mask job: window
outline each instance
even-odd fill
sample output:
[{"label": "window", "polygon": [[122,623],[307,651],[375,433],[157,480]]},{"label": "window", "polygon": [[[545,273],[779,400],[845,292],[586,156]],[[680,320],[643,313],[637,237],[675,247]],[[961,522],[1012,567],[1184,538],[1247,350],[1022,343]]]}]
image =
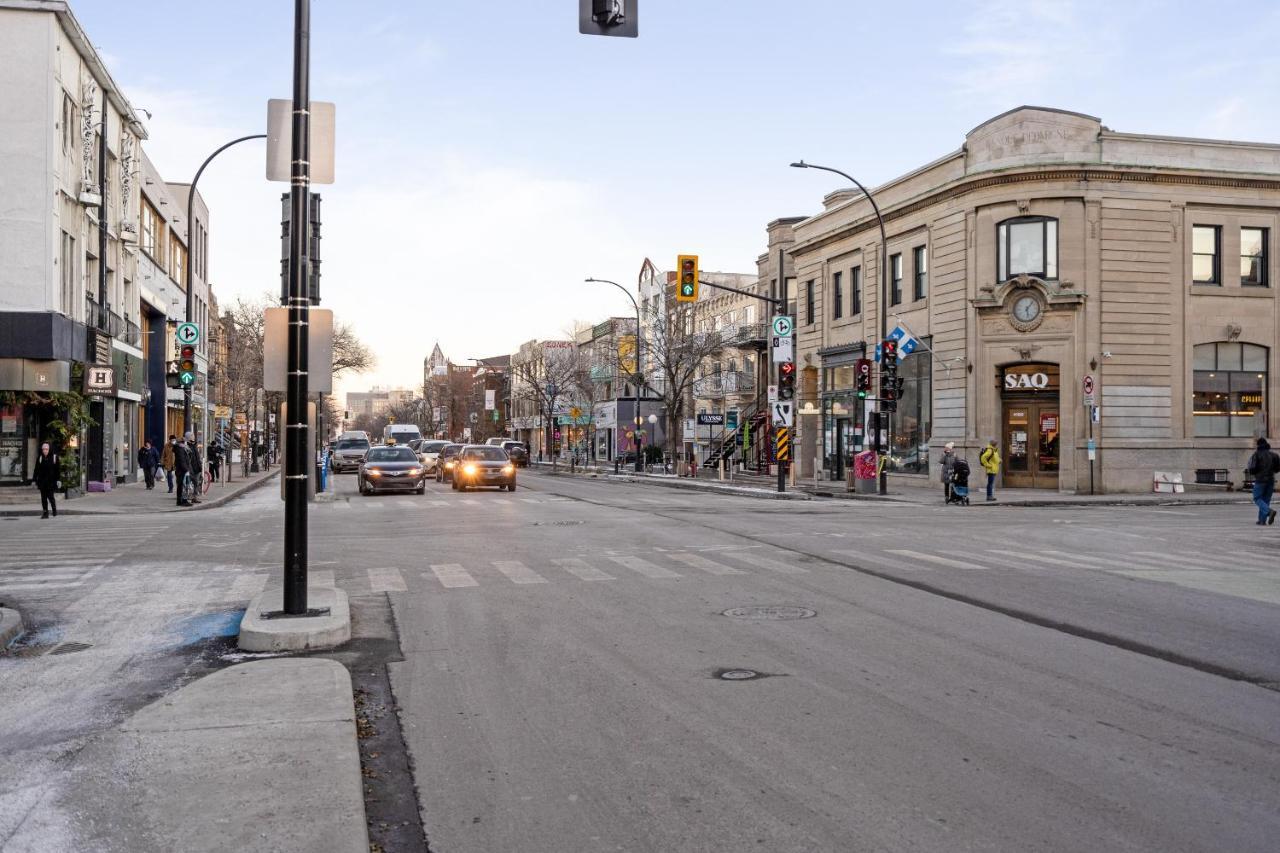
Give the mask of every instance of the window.
[{"label": "window", "polygon": [[185,284],[185,271],[187,259],[186,249],[176,236],[171,235],[170,246],[171,262],[170,267],[170,274],[174,281],[181,285]]},{"label": "window", "polygon": [[861,304],[862,300],[862,272],[860,266],[856,266],[851,269],[850,296],[850,303],[851,313],[854,317],[861,313],[862,308]]},{"label": "window", "polygon": [[1056,219],[1041,217],[1020,217],[1002,222],[998,226],[997,254],[998,264],[997,278],[1002,282],[1022,274],[1055,281],[1058,277],[1058,223]]},{"label": "window", "polygon": [[69,317],[74,317],[77,300],[77,292],[75,271],[76,259],[75,238],[64,231],[61,235],[60,273],[61,283],[61,299],[62,313]]},{"label": "window", "polygon": [[1262,228],[1247,227],[1240,230],[1240,268],[1241,284],[1245,286],[1268,286],[1267,269],[1267,255],[1268,229]]},{"label": "window", "polygon": [[141,248],[154,260],[159,264],[163,265],[163,256],[158,252],[161,245],[162,229],[161,221],[158,212],[144,197],[141,204]]},{"label": "window", "polygon": [[921,246],[913,249],[913,271],[914,275],[913,294],[913,300],[921,300],[927,297],[927,258],[926,247]]},{"label": "window", "polygon": [[1193,354],[1193,401],[1194,435],[1208,437],[1250,437],[1267,432],[1265,399],[1267,384],[1268,351],[1266,347],[1240,342],[1219,342],[1194,346]]},{"label": "window", "polygon": [[808,280],[806,283],[806,325],[812,325],[815,319],[814,315],[815,299],[815,280]]},{"label": "window", "polygon": [[889,463],[893,470],[915,473],[927,473],[932,425],[931,387],[932,381],[931,338],[923,338],[920,349],[900,360],[898,374],[903,382],[903,390],[895,412],[891,414],[893,433],[893,448]]},{"label": "window", "polygon": [[75,147],[75,142],[77,119],[77,111],[75,102],[69,94],[64,91],[64,95],[62,107],[61,128],[62,149],[64,154],[71,154]]},{"label": "window", "polygon": [[837,271],[833,273],[833,319],[837,320],[843,318],[842,272]]},{"label": "window", "polygon": [[1194,225],[1193,229],[1192,244],[1192,263],[1193,283],[1220,285],[1219,270],[1219,256],[1221,237],[1221,226]]},{"label": "window", "polygon": [[902,258],[901,254],[895,254],[890,256],[890,304],[897,305],[901,303],[902,299]]}]

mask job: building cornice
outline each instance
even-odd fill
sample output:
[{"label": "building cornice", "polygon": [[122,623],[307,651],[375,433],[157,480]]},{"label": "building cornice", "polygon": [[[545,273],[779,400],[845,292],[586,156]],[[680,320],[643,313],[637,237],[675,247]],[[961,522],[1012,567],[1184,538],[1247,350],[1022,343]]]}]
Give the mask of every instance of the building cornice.
[{"label": "building cornice", "polygon": [[[1214,188],[1280,191],[1280,177],[1265,177],[1243,173],[1235,174],[1211,173],[1195,170],[1134,171],[1134,167],[1090,163],[1070,166],[1019,167],[1015,169],[977,173],[963,177],[881,212],[886,223],[909,216],[929,207],[996,186],[1032,183],[1076,182],[1143,183],[1158,185],[1202,186]],[[857,219],[796,243],[784,251],[793,257],[822,248],[835,242],[877,227],[874,215],[870,213]],[[811,221],[815,221],[836,212],[832,210],[816,216]]]}]

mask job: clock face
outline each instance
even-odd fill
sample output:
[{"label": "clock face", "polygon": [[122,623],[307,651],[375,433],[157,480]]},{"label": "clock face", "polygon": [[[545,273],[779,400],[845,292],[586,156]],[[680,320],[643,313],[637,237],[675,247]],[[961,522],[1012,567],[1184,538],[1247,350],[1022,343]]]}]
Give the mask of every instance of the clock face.
[{"label": "clock face", "polygon": [[1032,322],[1039,316],[1041,309],[1039,301],[1033,296],[1027,295],[1021,297],[1014,303],[1012,311],[1014,318],[1024,323],[1028,323]]}]

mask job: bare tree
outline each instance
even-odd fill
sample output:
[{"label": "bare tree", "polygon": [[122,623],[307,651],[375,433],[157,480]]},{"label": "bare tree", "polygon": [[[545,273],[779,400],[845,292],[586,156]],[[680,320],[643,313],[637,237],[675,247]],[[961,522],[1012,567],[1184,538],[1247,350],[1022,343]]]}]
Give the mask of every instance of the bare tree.
[{"label": "bare tree", "polygon": [[553,420],[573,395],[575,387],[575,375],[578,369],[577,347],[571,342],[551,341],[532,344],[531,358],[512,362],[513,394],[514,398],[532,402],[543,417],[546,446],[553,449],[551,454],[554,471],[557,462],[553,441],[554,427]]},{"label": "bare tree", "polygon": [[700,366],[705,359],[718,355],[725,347],[719,331],[696,331],[692,306],[669,302],[646,326],[643,357],[646,364],[646,373],[651,382],[650,386],[663,400],[667,422],[667,452],[675,459],[678,426],[685,416],[686,401]]},{"label": "bare tree", "polygon": [[335,377],[348,372],[359,374],[367,372],[375,366],[376,359],[369,347],[357,336],[353,328],[347,323],[336,322],[334,326],[333,339],[333,373]]}]

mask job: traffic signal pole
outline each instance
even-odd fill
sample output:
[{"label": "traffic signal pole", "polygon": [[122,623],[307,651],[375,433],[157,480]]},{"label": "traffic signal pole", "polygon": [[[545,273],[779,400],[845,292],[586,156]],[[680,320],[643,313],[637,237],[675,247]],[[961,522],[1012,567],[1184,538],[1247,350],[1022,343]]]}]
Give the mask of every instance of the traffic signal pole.
[{"label": "traffic signal pole", "polygon": [[[779,247],[777,274],[779,285],[779,313],[785,315],[787,311],[788,290],[786,280],[784,263],[785,259],[784,250]],[[773,429],[774,435],[775,462],[778,470],[777,493],[786,493],[786,476],[788,463],[778,458],[777,426]],[[781,392],[783,364],[779,361],[775,366],[775,382]],[[794,359],[794,344],[791,351]],[[794,326],[791,333],[794,334]]]}]

